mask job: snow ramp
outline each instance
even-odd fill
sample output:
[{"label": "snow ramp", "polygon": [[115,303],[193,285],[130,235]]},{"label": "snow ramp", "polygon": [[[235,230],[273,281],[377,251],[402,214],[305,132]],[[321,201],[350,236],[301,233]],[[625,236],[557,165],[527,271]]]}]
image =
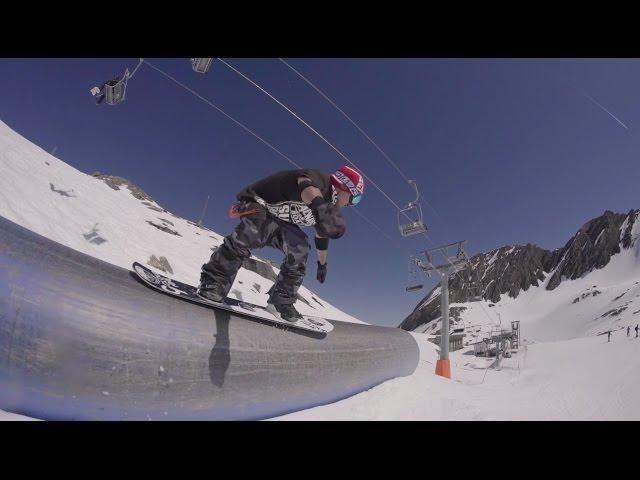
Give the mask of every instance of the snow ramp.
[{"label": "snow ramp", "polygon": [[418,365],[419,349],[413,337],[404,330],[334,321],[334,331],[325,336],[282,328],[227,312],[185,302],[146,287],[129,271],[71,249],[0,217],[0,409],[37,418],[58,420],[248,420],[267,418],[340,400],[395,377],[410,375]]}]

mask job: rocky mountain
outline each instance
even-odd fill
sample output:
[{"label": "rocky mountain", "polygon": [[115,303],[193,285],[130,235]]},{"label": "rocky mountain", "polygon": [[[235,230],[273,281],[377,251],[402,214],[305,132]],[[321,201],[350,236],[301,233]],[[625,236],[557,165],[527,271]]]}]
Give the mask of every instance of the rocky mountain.
[{"label": "rocky mountain", "polygon": [[[486,253],[477,254],[470,259],[470,268],[461,271],[449,280],[450,303],[467,303],[477,296],[491,303],[498,302],[503,294],[515,299],[522,291],[526,291],[532,286],[545,285],[546,290],[553,290],[564,281],[578,279],[595,269],[600,269],[608,264],[612,256],[633,246],[639,240],[632,235],[633,226],[639,221],[640,210],[631,210],[626,215],[605,210],[603,215],[586,222],[562,248],[549,251],[532,244],[511,246],[504,246]],[[419,303],[411,314],[398,327],[411,331],[440,317],[440,306],[439,287],[435,287]],[[454,322],[463,307],[452,307],[451,315]]]},{"label": "rocky mountain", "polygon": [[95,171],[92,176],[105,182],[110,187],[115,190],[120,190],[120,187],[124,187],[128,188],[134,197],[140,200],[154,202],[153,198],[132,182],[127,179],[122,177],[104,174]]}]

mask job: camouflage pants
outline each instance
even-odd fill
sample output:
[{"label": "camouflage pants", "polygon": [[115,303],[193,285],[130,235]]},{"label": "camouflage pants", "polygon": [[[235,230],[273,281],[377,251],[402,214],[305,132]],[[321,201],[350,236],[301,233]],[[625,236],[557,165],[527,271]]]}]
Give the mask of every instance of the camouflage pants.
[{"label": "camouflage pants", "polygon": [[297,226],[271,216],[261,207],[259,213],[242,217],[234,232],[225,238],[223,243],[211,256],[210,261],[202,266],[202,271],[209,276],[222,287],[223,291],[228,294],[243,260],[250,257],[250,250],[268,246],[282,251],[285,255],[277,280],[269,292],[270,296],[268,302],[277,305],[295,303],[297,291],[302,283],[306,272],[306,264],[310,247],[306,234]]}]

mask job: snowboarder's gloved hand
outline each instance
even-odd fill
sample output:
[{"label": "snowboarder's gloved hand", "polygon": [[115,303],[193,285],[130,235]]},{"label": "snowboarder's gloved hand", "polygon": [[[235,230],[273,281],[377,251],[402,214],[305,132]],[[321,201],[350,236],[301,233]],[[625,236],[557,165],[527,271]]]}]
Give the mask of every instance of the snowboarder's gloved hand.
[{"label": "snowboarder's gloved hand", "polygon": [[327,273],[327,264],[325,263],[324,265],[317,261],[318,266],[317,269],[317,279],[320,283],[324,283]]},{"label": "snowboarder's gloved hand", "polygon": [[322,197],[316,197],[309,206],[313,213],[316,220],[315,229],[320,236],[332,239],[338,239],[346,232],[346,222],[338,207],[328,204]]}]

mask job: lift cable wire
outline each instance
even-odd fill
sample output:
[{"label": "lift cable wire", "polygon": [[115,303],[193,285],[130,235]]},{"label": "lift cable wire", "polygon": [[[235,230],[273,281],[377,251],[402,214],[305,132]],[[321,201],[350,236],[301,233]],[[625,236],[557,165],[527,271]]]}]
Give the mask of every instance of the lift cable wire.
[{"label": "lift cable wire", "polygon": [[228,63],[218,57],[217,60],[224,64],[233,71],[253,85],[291,114],[314,133],[328,145],[346,161],[351,165],[359,170],[366,179],[399,210],[401,209],[374,181],[365,174],[364,170],[353,162],[341,151],[330,142],[314,128],[292,110],[251,79]]},{"label": "lift cable wire", "polygon": [[[375,188],[400,212],[410,221],[413,221],[405,212],[401,212],[402,208],[395,202],[372,180],[365,174],[364,170],[354,163],[349,158],[330,142],[308,123],[287,106],[247,76],[228,63],[218,57],[217,60],[224,64],[230,69],[250,83],[282,107],[325,142],[344,159],[360,171],[365,178],[370,181]],[[423,232],[427,239],[433,243],[427,233]]]},{"label": "lift cable wire", "polygon": [[130,73],[128,79],[134,78],[133,77],[139,68],[145,61],[143,58],[140,58],[138,63],[134,69],[132,73]]},{"label": "lift cable wire", "polygon": [[[279,60],[283,63],[309,85],[345,117],[357,130],[361,132],[364,136],[385,158],[398,172],[406,182],[411,182],[408,178],[379,145],[345,112],[330,98],[314,84],[297,70],[283,59],[279,57]],[[437,211],[425,199],[425,203],[440,217]],[[491,319],[481,303],[480,305],[484,313],[491,322]],[[434,243],[427,234],[423,232],[426,238],[433,244]],[[453,273],[460,279],[461,279],[457,272]],[[258,87],[259,88],[264,91],[262,88]],[[449,261],[452,266],[453,264]]]},{"label": "lift cable wire", "polygon": [[[247,76],[225,61],[220,58],[216,59],[250,83],[282,107],[325,142],[335,151],[350,164],[357,168],[362,173],[364,177],[368,179],[376,189],[394,205],[398,211],[402,210],[378,185],[365,174],[363,169],[358,166],[347,157],[343,153],[303,119],[292,110],[271,94]],[[432,243],[434,243],[430,238],[426,232],[421,233]],[[409,220],[413,220],[405,213],[404,214]],[[456,277],[459,272],[455,272]]]},{"label": "lift cable wire", "polygon": [[345,117],[354,127],[364,135],[367,139],[387,160],[398,172],[402,176],[405,181],[410,182],[409,178],[403,173],[397,165],[367,133],[353,120],[330,98],[308,79],[292,66],[280,57],[279,60],[289,68],[314,89]]},{"label": "lift cable wire", "polygon": [[[172,81],[215,109],[244,130],[266,145],[295,167],[301,169],[302,167],[279,150],[266,140],[257,134],[249,128],[231,116],[214,104],[192,89],[169,74],[165,72],[158,67],[152,64],[147,60],[140,60],[161,74]],[[387,234],[377,225],[357,210],[354,210],[357,214],[382,234],[397,247],[402,248],[398,243]]]},{"label": "lift cable wire", "polygon": [[[302,168],[299,165],[257,134],[243,124],[232,117],[214,104],[192,89],[148,61],[141,58],[137,69],[141,63],[145,63],[175,83],[203,101],[242,128],[284,158],[290,163],[298,168]],[[320,134],[291,110],[261,87],[223,60],[218,58],[218,60],[224,64],[251,83],[297,118],[301,122],[315,133],[349,163],[360,170],[367,179],[400,211],[400,207],[370,179],[364,173],[359,167],[352,162],[341,152]],[[373,226],[388,239],[398,246],[397,242],[394,241],[386,234],[373,222],[367,218],[362,213],[357,212],[358,215],[366,220],[369,224]],[[425,231],[424,236],[432,243],[433,242]],[[482,305],[481,306],[486,316],[490,319],[486,311]]]}]

